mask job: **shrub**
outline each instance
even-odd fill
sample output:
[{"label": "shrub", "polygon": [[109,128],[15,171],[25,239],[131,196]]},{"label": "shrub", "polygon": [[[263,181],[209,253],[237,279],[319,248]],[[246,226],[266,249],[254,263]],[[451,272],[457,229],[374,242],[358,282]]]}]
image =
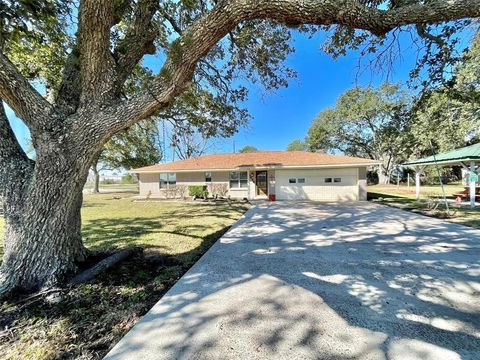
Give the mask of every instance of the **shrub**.
[{"label": "shrub", "polygon": [[216,198],[220,197],[221,198],[225,198],[228,193],[228,185],[224,183],[211,183],[209,186],[209,191],[210,195]]},{"label": "shrub", "polygon": [[189,196],[197,197],[206,198],[208,194],[207,186],[205,185],[190,185],[188,188],[189,192]]},{"label": "shrub", "polygon": [[123,176],[121,182],[124,184],[136,184],[138,182],[136,177],[131,174],[125,174],[127,175]]},{"label": "shrub", "polygon": [[185,185],[176,185],[175,188],[175,198],[179,198],[184,199],[186,198],[187,190],[187,186]]}]

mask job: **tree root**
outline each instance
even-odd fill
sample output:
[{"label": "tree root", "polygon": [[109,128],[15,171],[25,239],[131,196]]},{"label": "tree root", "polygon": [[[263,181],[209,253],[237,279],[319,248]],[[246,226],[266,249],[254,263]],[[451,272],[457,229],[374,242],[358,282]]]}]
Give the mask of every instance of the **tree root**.
[{"label": "tree root", "polygon": [[92,267],[78,274],[69,281],[68,284],[70,286],[75,286],[86,282],[92,279],[100,273],[111,267],[117,263],[131,256],[136,255],[143,250],[140,248],[130,248],[118,252],[104,259]]},{"label": "tree root", "polygon": [[[93,266],[75,276],[67,283],[65,288],[60,288],[52,286],[42,288],[42,290],[20,300],[17,304],[23,307],[44,298],[47,295],[54,293],[59,293],[67,289],[87,282],[102,272],[108,269],[119,262],[124,260],[129,257],[136,255],[143,251],[143,249],[138,247],[122,250],[102,260]],[[8,281],[8,277],[0,272],[0,299],[8,297],[16,287],[12,283]]]}]

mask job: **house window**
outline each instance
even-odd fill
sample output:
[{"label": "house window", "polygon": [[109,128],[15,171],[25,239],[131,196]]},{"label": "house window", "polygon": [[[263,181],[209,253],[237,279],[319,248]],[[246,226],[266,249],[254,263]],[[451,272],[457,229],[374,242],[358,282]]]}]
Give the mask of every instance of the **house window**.
[{"label": "house window", "polygon": [[247,188],[248,186],[248,176],[247,172],[243,172],[234,171],[230,172],[230,188]]},{"label": "house window", "polygon": [[175,185],[176,185],[176,173],[161,173],[160,176],[160,188],[162,189],[166,189]]},{"label": "house window", "polygon": [[305,183],[305,178],[298,178],[297,181],[300,185],[301,184]]},{"label": "house window", "polygon": [[212,182],[212,173],[210,172],[205,172],[205,182]]},{"label": "house window", "polygon": [[340,178],[334,178],[334,183],[341,183],[342,179]]},{"label": "house window", "polygon": [[324,182],[327,183],[332,183],[332,178],[324,178]]},{"label": "house window", "polygon": [[297,178],[290,178],[289,181],[290,184],[295,184],[297,182],[296,179]]}]

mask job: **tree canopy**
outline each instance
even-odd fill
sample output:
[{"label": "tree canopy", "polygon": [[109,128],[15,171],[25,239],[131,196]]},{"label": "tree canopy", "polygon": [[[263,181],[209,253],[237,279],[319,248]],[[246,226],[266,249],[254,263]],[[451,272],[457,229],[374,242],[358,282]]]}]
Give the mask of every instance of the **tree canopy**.
[{"label": "tree canopy", "polygon": [[156,122],[152,119],[140,124],[135,124],[129,129],[116,134],[105,146],[102,150],[99,156],[99,161],[109,169],[117,169],[122,168],[128,170],[135,168],[152,165],[161,161],[162,155],[159,136]]},{"label": "tree canopy", "polygon": [[338,99],[334,108],[323,110],[313,122],[308,132],[307,140],[309,148],[313,151],[322,150],[327,151],[338,150],[348,155],[374,159],[383,161],[379,175],[382,182],[387,182],[393,167],[408,156],[409,141],[408,130],[408,120],[406,116],[408,108],[408,99],[406,95],[397,84],[385,83],[378,88],[368,87],[364,88],[356,87],[343,93]]},{"label": "tree canopy", "polygon": [[413,157],[421,157],[431,155],[432,147],[436,151],[441,152],[464,146],[473,141],[479,141],[480,132],[480,31],[477,32],[468,51],[464,53],[460,61],[453,70],[452,77],[449,82],[431,90],[423,95],[413,107],[411,115],[411,128],[412,136],[415,140],[412,152]]},{"label": "tree canopy", "polygon": [[243,147],[239,150],[239,153],[248,153],[257,152],[258,150],[255,146],[247,145]]},{"label": "tree canopy", "polygon": [[308,148],[307,143],[304,141],[297,139],[295,140],[294,140],[290,143],[289,143],[287,147],[287,151],[306,151]]},{"label": "tree canopy", "polygon": [[479,84],[480,74],[478,65],[480,61],[480,32],[477,32],[468,51],[464,53],[452,72],[452,76],[447,83],[442,83],[426,92],[416,94],[408,93],[397,84],[386,83],[378,88],[367,87],[363,88],[357,87],[347,91],[338,98],[335,107],[321,111],[310,127],[306,141],[310,150],[340,151],[348,155],[372,158],[384,161],[379,176],[381,182],[387,182],[391,171],[407,159],[432,155],[432,151],[439,152],[451,150],[479,140],[480,132],[480,88]]}]

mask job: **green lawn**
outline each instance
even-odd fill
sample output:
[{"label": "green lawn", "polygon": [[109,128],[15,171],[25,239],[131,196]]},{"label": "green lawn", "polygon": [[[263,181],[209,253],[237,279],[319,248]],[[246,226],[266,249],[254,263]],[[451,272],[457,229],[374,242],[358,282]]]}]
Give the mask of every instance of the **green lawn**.
[{"label": "green lawn", "polygon": [[[430,216],[441,217],[443,218],[445,214],[445,205],[440,202],[443,200],[441,186],[421,186],[421,198],[419,202],[416,201],[415,186],[408,187],[404,185],[399,186],[395,185],[376,185],[368,187],[368,195],[370,200],[387,204],[393,206],[406,207]],[[468,203],[464,201],[461,205],[450,203],[451,213],[445,220],[473,227],[480,228],[480,208],[472,209],[468,208]],[[453,194],[463,190],[464,186],[460,184],[449,184],[444,187],[447,198],[454,199]],[[436,211],[429,210],[429,199],[436,198],[440,203]]]},{"label": "green lawn", "polygon": [[[393,184],[389,185],[370,185],[367,190],[377,193],[383,193],[396,195],[400,195],[404,197],[415,198],[416,194],[415,185],[411,183],[410,188],[403,184],[399,186]],[[442,190],[440,185],[421,185],[421,196],[424,197],[432,196],[436,195],[441,196],[442,194]],[[457,193],[465,189],[462,184],[448,184],[443,186],[447,197],[451,197],[453,193]]]},{"label": "green lawn", "polygon": [[[15,301],[1,303],[0,313],[0,359],[42,359],[69,358],[101,359],[111,346],[123,336],[128,330],[229,227],[245,212],[248,206],[242,203],[231,203],[141,202],[132,202],[132,193],[123,193],[86,195],[82,211],[83,233],[88,249],[104,252],[110,252],[124,247],[141,246],[145,252],[114,267],[89,283],[65,292],[61,301],[56,304],[47,303],[42,299],[23,307]],[[3,232],[3,222],[0,217],[0,232]],[[11,332],[2,331],[6,326],[12,328]]]},{"label": "green lawn", "polygon": [[170,202],[132,202],[131,194],[117,193],[113,194],[86,195],[82,212],[83,234],[88,248],[98,250],[132,246],[140,246],[148,250],[177,256],[182,259],[208,239],[216,236],[218,232],[223,231],[237,220],[245,210],[245,204],[212,203]]}]

